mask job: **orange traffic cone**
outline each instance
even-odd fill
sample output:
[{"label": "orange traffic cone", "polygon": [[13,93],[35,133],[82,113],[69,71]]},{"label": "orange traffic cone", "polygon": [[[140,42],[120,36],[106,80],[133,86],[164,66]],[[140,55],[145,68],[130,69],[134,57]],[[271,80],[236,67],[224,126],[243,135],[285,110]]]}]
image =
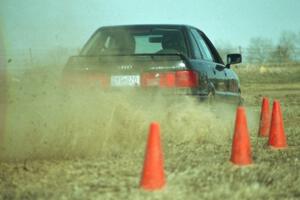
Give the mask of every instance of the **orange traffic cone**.
[{"label": "orange traffic cone", "polygon": [[285,134],[282,116],[282,114],[279,101],[278,100],[274,100],[273,105],[272,114],[270,131],[269,135],[269,139],[268,144],[273,148],[283,148],[287,147],[287,143]]},{"label": "orange traffic cone", "polygon": [[262,103],[260,119],[260,122],[258,135],[262,137],[267,137],[269,135],[270,123],[270,118],[271,118],[269,106],[269,102],[268,98],[264,97]]},{"label": "orange traffic cone", "polygon": [[241,106],[237,108],[236,116],[236,120],[234,134],[233,140],[232,147],[231,159],[230,160],[233,164],[238,165],[248,165],[252,163],[251,147],[246,118],[245,109]]},{"label": "orange traffic cone", "polygon": [[165,184],[165,177],[163,163],[163,157],[160,139],[160,127],[158,123],[154,122],[150,124],[150,126],[146,151],[142,176],[140,183],[140,187],[146,190],[152,190],[161,189]]}]

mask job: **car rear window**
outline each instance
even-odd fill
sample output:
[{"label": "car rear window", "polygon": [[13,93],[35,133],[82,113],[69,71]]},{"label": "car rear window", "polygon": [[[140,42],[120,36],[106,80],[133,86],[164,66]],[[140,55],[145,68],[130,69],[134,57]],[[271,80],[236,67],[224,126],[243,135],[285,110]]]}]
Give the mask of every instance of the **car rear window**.
[{"label": "car rear window", "polygon": [[162,54],[179,53],[186,54],[187,50],[186,45],[182,31],[179,29],[165,28],[167,29],[159,28],[146,29],[140,28],[104,28],[96,32],[88,42],[83,49],[81,53],[83,55],[88,55],[92,56],[101,55],[118,55],[141,54]]}]

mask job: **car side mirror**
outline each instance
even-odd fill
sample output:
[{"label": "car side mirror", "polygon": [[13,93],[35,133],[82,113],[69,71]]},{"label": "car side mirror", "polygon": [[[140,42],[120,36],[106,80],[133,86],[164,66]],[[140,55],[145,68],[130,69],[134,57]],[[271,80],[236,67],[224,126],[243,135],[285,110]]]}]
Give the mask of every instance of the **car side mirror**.
[{"label": "car side mirror", "polygon": [[240,54],[228,54],[227,57],[227,61],[226,68],[230,68],[230,65],[233,64],[237,64],[242,62],[242,55]]}]

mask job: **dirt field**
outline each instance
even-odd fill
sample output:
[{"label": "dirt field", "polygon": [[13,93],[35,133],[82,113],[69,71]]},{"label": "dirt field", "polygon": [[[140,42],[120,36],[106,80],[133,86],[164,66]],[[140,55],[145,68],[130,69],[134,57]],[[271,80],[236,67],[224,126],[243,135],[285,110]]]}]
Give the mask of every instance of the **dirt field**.
[{"label": "dirt field", "polygon": [[[133,91],[115,94],[99,91],[96,87],[85,90],[76,89],[68,92],[61,88],[57,80],[59,73],[33,69],[17,79],[9,76],[9,92],[5,132],[1,143],[0,182],[0,199],[300,199],[300,122],[300,67],[282,69],[276,68],[263,72],[258,69],[238,68],[241,80],[251,137],[254,164],[249,167],[240,168],[234,166],[229,162],[235,114],[234,106],[219,104],[212,108],[205,104],[200,104],[191,98],[171,99],[166,100],[159,94],[151,98],[138,95]],[[149,123],[154,120],[160,122],[165,161],[165,170],[167,177],[167,185],[163,190],[155,192],[146,192],[138,188],[140,177]],[[285,150],[273,151],[266,147],[266,139],[257,137],[260,106],[262,96],[279,99],[282,107],[285,129],[288,140],[289,148]]]}]

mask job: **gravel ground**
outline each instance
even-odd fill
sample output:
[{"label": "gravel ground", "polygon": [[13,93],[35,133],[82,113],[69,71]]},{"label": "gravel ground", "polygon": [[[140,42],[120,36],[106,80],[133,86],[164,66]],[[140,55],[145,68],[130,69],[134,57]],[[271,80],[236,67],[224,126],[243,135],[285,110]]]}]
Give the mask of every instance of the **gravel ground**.
[{"label": "gravel ground", "polygon": [[[166,100],[159,94],[152,97],[146,97],[130,92],[114,94],[101,92],[94,88],[87,90],[64,90],[49,77],[49,73],[37,76],[33,73],[27,73],[20,82],[9,82],[9,93],[5,133],[1,142],[0,183],[0,199],[300,199],[300,193],[300,147],[299,121],[300,117],[299,93],[286,94],[284,88],[289,89],[289,82],[277,94],[274,90],[278,83],[267,80],[268,84],[248,84],[243,88],[252,145],[254,163],[251,167],[238,168],[229,163],[235,111],[234,106],[219,104],[212,108],[205,104],[201,104],[190,98],[171,99]],[[146,192],[138,188],[140,177],[149,123],[154,120],[160,122],[164,153],[167,184],[163,190],[155,192]],[[266,139],[257,137],[261,95],[281,100],[289,146],[287,150],[273,151],[266,147]],[[300,83],[293,82],[290,88],[300,88]],[[240,71],[242,83],[245,75]]]}]

